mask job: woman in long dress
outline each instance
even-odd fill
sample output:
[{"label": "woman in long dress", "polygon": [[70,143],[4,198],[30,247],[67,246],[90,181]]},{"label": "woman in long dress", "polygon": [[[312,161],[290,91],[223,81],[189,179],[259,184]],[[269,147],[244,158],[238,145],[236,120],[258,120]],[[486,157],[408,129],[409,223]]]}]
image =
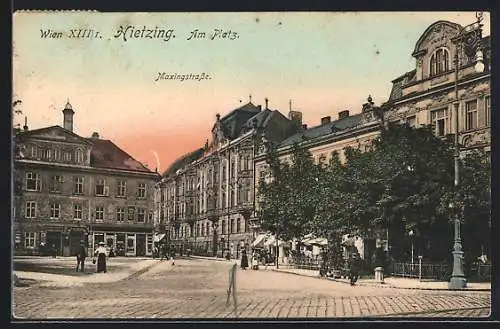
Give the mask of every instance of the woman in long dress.
[{"label": "woman in long dress", "polygon": [[248,266],[248,257],[245,249],[242,250],[241,263],[241,267],[244,271]]},{"label": "woman in long dress", "polygon": [[106,265],[106,249],[103,242],[100,242],[99,245],[94,254],[94,256],[97,256],[97,273],[101,273],[102,272],[106,273],[107,272]]}]

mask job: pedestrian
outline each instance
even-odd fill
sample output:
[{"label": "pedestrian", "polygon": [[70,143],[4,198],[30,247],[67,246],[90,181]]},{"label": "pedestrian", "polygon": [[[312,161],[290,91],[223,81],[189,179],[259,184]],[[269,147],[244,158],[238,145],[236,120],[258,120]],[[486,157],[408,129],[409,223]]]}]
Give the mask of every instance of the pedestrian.
[{"label": "pedestrian", "polygon": [[254,252],[252,256],[252,269],[254,270],[258,270],[259,268],[258,256],[256,252]]},{"label": "pedestrian", "polygon": [[102,272],[106,273],[107,272],[106,263],[106,250],[104,242],[99,242],[99,245],[94,254],[94,256],[97,256],[97,273],[101,273]]},{"label": "pedestrian", "polygon": [[86,253],[85,245],[83,240],[80,241],[80,246],[76,256],[77,258],[77,262],[76,271],[77,273],[80,267],[82,274],[84,271],[84,266],[85,260],[87,256],[87,251]]},{"label": "pedestrian", "polygon": [[247,254],[245,249],[242,250],[241,263],[241,268],[245,271],[248,266],[248,259]]},{"label": "pedestrian", "polygon": [[359,277],[360,265],[361,260],[358,252],[353,252],[350,261],[350,269],[349,274],[350,282],[351,286],[354,286],[357,281]]},{"label": "pedestrian", "polygon": [[174,264],[175,266],[175,261],[174,257],[175,253],[174,250],[171,254],[170,260],[171,262],[172,267]]},{"label": "pedestrian", "polygon": [[55,245],[56,244],[52,244],[52,254],[53,258],[56,258],[57,253],[57,249]]}]

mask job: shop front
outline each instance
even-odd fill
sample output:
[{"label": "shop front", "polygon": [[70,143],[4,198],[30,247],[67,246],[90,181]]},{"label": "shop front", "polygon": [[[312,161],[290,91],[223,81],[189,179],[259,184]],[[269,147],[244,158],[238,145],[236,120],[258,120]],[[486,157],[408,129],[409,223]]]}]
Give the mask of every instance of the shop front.
[{"label": "shop front", "polygon": [[103,232],[95,231],[90,236],[90,244],[94,249],[100,242],[104,242],[109,254],[117,256],[135,257],[138,256],[152,256],[153,234],[151,233],[123,232]]}]

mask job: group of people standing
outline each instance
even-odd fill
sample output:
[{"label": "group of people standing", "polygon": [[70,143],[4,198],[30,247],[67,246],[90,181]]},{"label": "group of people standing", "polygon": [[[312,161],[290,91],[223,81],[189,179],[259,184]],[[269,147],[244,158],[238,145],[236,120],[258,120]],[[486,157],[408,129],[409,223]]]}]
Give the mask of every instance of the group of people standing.
[{"label": "group of people standing", "polygon": [[[249,267],[249,259],[246,250],[242,250],[241,255],[241,267],[244,271],[245,270]],[[252,254],[251,261],[251,267],[253,270],[257,270],[258,269],[259,261],[259,255],[258,253],[254,251]]]},{"label": "group of people standing", "polygon": [[[104,242],[100,242],[94,253],[92,260],[93,264],[97,263],[97,273],[102,273],[100,272],[107,273],[106,260],[106,250]],[[77,264],[76,269],[77,273],[79,271],[84,272],[85,261],[88,256],[84,241],[83,240],[80,242],[80,246],[76,256],[77,260]]]}]

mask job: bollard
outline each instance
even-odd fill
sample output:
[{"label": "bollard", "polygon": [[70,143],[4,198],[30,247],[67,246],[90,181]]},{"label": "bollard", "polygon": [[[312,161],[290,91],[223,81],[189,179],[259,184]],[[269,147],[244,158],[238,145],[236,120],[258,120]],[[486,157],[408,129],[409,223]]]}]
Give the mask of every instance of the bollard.
[{"label": "bollard", "polygon": [[384,283],[383,267],[376,267],[375,270],[375,280],[380,283]]},{"label": "bollard", "polygon": [[422,260],[423,256],[418,256],[419,262],[419,281],[421,281],[422,277]]},{"label": "bollard", "polygon": [[229,284],[227,292],[226,308],[227,307],[229,306],[231,294],[232,294],[233,298],[233,304],[234,309],[233,310],[236,317],[237,315],[237,306],[236,285],[236,277],[237,263],[236,263],[230,268],[229,273]]}]

